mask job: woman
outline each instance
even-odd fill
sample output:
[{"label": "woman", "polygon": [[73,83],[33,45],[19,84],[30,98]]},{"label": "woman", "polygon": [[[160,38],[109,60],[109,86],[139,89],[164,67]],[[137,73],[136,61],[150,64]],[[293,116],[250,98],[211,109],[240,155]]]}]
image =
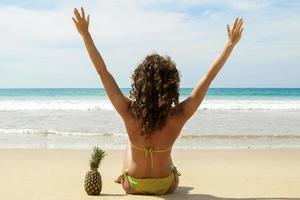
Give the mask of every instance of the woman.
[{"label": "woman", "polygon": [[163,57],[157,54],[148,55],[143,62],[137,66],[132,75],[132,87],[129,98],[123,95],[114,79],[106,67],[104,62],[94,43],[88,30],[89,24],[89,16],[86,17],[83,7],[80,12],[76,9],[74,9],[75,18],[72,17],[78,31],[82,37],[90,57],[100,77],[107,94],[113,105],[124,121],[129,139],[124,158],[123,169],[123,174],[115,181],[121,183],[126,193],[135,194],[164,194],[173,192],[177,188],[179,181],[179,173],[173,165],[171,158],[171,150],[174,143],[184,125],[197,109],[201,103],[211,83],[223,66],[234,48],[239,41],[243,31],[243,19],[236,18],[232,30],[227,24],[228,41],[223,51],[210,68],[207,74],[200,80],[187,98],[179,103],[179,73],[176,68],[175,63],[168,57]]}]

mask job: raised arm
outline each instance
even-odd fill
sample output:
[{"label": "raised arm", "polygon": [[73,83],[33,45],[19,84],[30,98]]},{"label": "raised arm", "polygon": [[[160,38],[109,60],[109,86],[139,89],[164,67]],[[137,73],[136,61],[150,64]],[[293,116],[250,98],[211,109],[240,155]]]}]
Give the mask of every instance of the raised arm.
[{"label": "raised arm", "polygon": [[89,55],[100,77],[107,94],[110,100],[117,111],[123,118],[128,114],[129,108],[131,101],[128,97],[124,96],[121,91],[113,77],[107,69],[102,57],[98,51],[88,30],[89,24],[89,14],[86,18],[84,10],[81,6],[81,14],[75,7],[74,11],[75,19],[73,16],[72,18],[78,31],[82,37]]},{"label": "raised arm", "polygon": [[243,30],[243,19],[236,18],[233,27],[230,31],[230,27],[227,23],[228,41],[224,49],[221,53],[213,63],[204,77],[198,81],[196,85],[193,89],[191,93],[184,101],[180,102],[177,106],[180,107],[182,111],[180,115],[183,122],[187,121],[193,114],[197,110],[205,96],[210,85],[213,80],[222,68],[230,55],[235,46],[239,41],[241,37]]}]

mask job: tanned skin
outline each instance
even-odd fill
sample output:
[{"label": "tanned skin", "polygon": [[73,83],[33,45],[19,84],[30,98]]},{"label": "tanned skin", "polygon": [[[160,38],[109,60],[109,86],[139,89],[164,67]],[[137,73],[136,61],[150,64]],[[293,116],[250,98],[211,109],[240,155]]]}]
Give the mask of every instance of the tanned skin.
[{"label": "tanned skin", "polygon": [[[90,18],[85,13],[81,6],[81,13],[75,7],[73,20],[75,25],[83,40],[89,55],[102,82],[106,92],[115,109],[123,119],[130,142],[139,146],[150,146],[156,149],[166,149],[172,147],[175,141],[179,135],[184,125],[196,111],[200,105],[206,94],[208,89],[212,82],[224,65],[234,48],[240,40],[243,32],[243,18],[236,18],[232,28],[227,24],[228,40],[223,50],[210,67],[204,77],[199,80],[189,96],[171,109],[175,109],[175,114],[169,116],[163,129],[155,131],[150,138],[146,139],[139,134],[141,127],[139,119],[135,116],[130,108],[131,103],[131,99],[123,95],[119,87],[111,74],[108,70],[101,55],[97,49],[89,32],[89,24]],[[172,166],[171,152],[158,153],[153,156],[154,165],[151,169],[149,159],[145,158],[144,152],[136,149],[131,149],[129,142],[124,153],[123,170],[128,171],[128,174],[136,178],[160,178],[168,176],[172,171],[171,164]],[[125,178],[121,183],[126,193],[134,194],[138,194],[130,185]],[[175,178],[167,193],[173,192],[178,186],[179,179]]]}]

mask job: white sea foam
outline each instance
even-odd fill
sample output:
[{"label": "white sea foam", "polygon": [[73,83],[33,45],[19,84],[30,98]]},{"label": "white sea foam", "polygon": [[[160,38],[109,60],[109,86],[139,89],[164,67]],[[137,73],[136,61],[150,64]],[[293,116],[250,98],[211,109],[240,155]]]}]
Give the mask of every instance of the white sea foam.
[{"label": "white sea foam", "polygon": [[[38,110],[101,110],[114,110],[114,107],[108,99],[101,99],[99,100],[10,100],[12,101],[4,100],[0,100],[0,111],[23,110],[31,111]],[[204,100],[199,109],[214,110],[300,110],[300,100]]]},{"label": "white sea foam", "polygon": [[217,110],[300,110],[300,100],[205,100],[207,101],[203,101],[203,103],[200,107],[200,109]]},{"label": "white sea foam", "polygon": [[[250,134],[248,133],[242,134],[193,134],[183,133],[179,138],[183,140],[212,140],[216,139],[227,140],[243,140],[268,138],[271,139],[300,139],[300,134],[280,133],[282,134],[276,133],[270,133]],[[0,133],[3,134],[12,135],[27,136],[34,135],[43,137],[44,136],[68,136],[91,137],[99,137],[97,136],[106,137],[122,137],[126,138],[125,133],[117,132],[83,132],[73,131],[75,132],[67,131],[48,130],[30,129],[6,129],[0,128]]]},{"label": "white sea foam", "polygon": [[113,105],[107,100],[13,100],[11,101],[0,101],[0,110],[4,111],[5,110],[29,110],[27,111],[34,110],[87,110],[101,110],[99,109],[108,110],[114,110]]},{"label": "white sea foam", "polygon": [[[63,148],[72,149],[90,149],[95,146],[100,146],[106,149],[124,149],[127,142],[127,138],[124,134],[114,133],[98,133],[76,132],[67,132],[51,130],[25,129],[0,129],[0,148],[36,148],[59,149]],[[176,149],[245,149],[252,148],[257,149],[261,148],[265,149],[276,148],[300,148],[300,134],[266,134],[262,133],[261,135],[257,134],[233,135],[235,134],[225,135],[192,135],[186,134],[181,136],[176,143],[174,147]]]},{"label": "white sea foam", "polygon": [[56,135],[59,136],[72,136],[95,137],[99,136],[108,137],[114,137],[112,136],[119,137],[125,137],[125,135],[121,133],[111,132],[107,132],[103,133],[99,132],[77,132],[65,131],[49,130],[29,129],[4,129],[0,128],[0,133],[3,134],[7,134],[23,136],[31,135],[46,136]]}]

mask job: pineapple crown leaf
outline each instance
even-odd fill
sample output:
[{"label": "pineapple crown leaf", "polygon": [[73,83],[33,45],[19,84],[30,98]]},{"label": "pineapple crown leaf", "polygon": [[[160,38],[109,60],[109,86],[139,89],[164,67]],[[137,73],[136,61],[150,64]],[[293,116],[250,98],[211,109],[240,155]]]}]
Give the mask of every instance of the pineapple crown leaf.
[{"label": "pineapple crown leaf", "polygon": [[89,161],[90,161],[90,167],[91,169],[95,169],[99,168],[99,165],[100,163],[106,155],[107,155],[105,151],[104,152],[101,148],[95,147],[93,148],[93,152]]}]

